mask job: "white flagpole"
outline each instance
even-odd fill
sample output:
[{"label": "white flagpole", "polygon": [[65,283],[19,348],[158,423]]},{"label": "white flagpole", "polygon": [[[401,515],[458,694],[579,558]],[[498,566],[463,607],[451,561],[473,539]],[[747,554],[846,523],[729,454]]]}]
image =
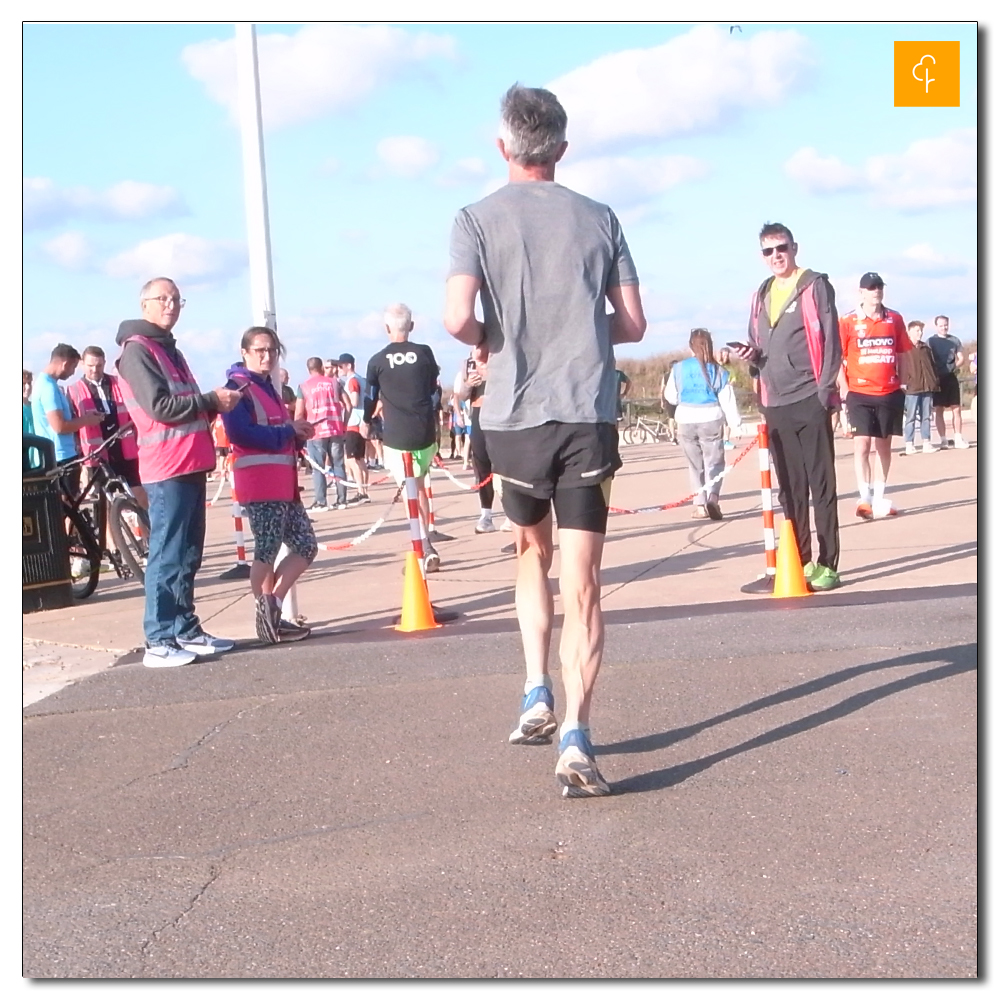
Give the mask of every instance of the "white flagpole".
[{"label": "white flagpole", "polygon": [[[246,222],[248,244],[252,321],[254,325],[264,326],[277,332],[272,269],[260,92],[255,27],[253,23],[236,23],[236,39],[238,88],[243,160]],[[282,604],[282,617],[293,622],[299,613],[294,585],[289,591]],[[280,366],[276,366],[272,372],[272,381],[281,399]],[[282,545],[278,561],[288,552],[287,547]]]}]

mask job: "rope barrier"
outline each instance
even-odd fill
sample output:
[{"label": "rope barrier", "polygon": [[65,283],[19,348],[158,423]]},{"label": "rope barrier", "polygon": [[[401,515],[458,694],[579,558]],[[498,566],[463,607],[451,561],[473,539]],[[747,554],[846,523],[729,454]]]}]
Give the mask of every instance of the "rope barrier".
[{"label": "rope barrier", "polygon": [[394,504],[398,502],[403,491],[404,485],[400,485],[391,501],[385,506],[385,511],[365,532],[348,542],[335,544],[320,544],[319,548],[326,551],[342,551],[361,544],[374,535],[385,522]]},{"label": "rope barrier", "polygon": [[477,491],[490,482],[493,477],[492,473],[480,482],[474,485],[469,485],[458,480],[444,465],[439,456],[435,456],[433,462],[433,467],[438,469],[442,472],[456,485],[460,488],[467,491]]},{"label": "rope barrier", "polygon": [[702,492],[708,492],[712,486],[721,481],[750,451],[759,442],[752,440],[735,459],[731,464],[727,464],[722,472],[706,482],[703,488],[679,500],[669,503],[632,509],[628,509],[608,506],[609,514],[633,514],[648,513],[677,508],[688,503]]},{"label": "rope barrier", "polygon": [[[331,469],[319,466],[307,453],[303,453],[306,460],[312,468],[324,474],[330,481],[342,483],[347,486],[359,491],[363,488],[354,481],[343,479],[335,474]],[[390,475],[385,475],[376,480],[372,480],[368,483],[368,487],[379,485],[391,478]]]}]

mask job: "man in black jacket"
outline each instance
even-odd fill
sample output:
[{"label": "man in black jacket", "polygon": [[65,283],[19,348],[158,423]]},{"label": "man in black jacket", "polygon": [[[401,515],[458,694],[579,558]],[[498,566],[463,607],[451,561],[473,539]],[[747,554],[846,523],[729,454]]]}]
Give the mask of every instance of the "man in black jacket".
[{"label": "man in black jacket", "polygon": [[[759,372],[761,405],[780,486],[779,496],[786,518],[793,522],[805,577],[813,590],[827,590],[839,586],[839,533],[833,435],[830,420],[842,358],[835,293],[826,275],[796,265],[797,246],[789,229],[780,223],[767,223],[759,233],[762,258],[772,273],[754,295],[749,324],[749,345],[732,349],[739,357],[749,360]],[[818,546],[817,562],[812,561],[809,496],[812,500]]]}]

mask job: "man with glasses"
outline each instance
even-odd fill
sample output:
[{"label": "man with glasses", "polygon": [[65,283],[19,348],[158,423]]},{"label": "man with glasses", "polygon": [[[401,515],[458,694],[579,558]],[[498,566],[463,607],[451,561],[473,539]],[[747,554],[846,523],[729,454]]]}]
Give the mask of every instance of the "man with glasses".
[{"label": "man with glasses", "polygon": [[[826,275],[796,265],[797,246],[788,227],[778,223],[767,223],[759,233],[762,260],[772,273],[753,296],[749,326],[749,345],[733,346],[733,353],[749,361],[758,370],[760,401],[780,487],[779,496],[786,518],[793,522],[804,574],[813,590],[828,590],[839,586],[839,531],[833,437],[830,414],[836,405],[838,376],[841,368],[842,353],[834,290]],[[811,494],[818,546],[817,560],[813,563],[810,522]]]},{"label": "man with glasses", "polygon": [[146,283],[139,294],[143,319],[122,321],[115,341],[123,348],[117,363],[123,396],[137,432],[140,477],[148,496],[150,524],[149,554],[145,576],[145,611],[143,623],[147,647],[142,661],[146,667],[181,666],[199,657],[224,652],[236,645],[232,640],[214,638],[203,631],[194,607],[194,579],[202,558],[205,534],[206,476],[215,466],[215,452],[210,427],[217,412],[230,412],[240,399],[240,392],[221,387],[202,394],[172,333],[185,303],[172,279],[158,277]]}]

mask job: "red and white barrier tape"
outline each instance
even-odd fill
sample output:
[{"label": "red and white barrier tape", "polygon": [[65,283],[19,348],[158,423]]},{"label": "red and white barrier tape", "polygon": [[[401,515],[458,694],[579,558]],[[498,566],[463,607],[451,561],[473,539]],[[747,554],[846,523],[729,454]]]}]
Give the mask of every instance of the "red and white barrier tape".
[{"label": "red and white barrier tape", "polygon": [[676,508],[688,503],[702,492],[709,492],[712,486],[721,481],[749,452],[757,443],[756,439],[749,443],[731,464],[727,464],[721,473],[706,482],[703,489],[674,502],[632,509],[628,509],[609,506],[609,514],[632,514],[649,513]]},{"label": "red and white barrier tape", "polygon": [[319,549],[327,551],[342,551],[361,544],[374,535],[385,522],[394,504],[399,500],[403,490],[403,486],[399,486],[393,498],[386,506],[385,511],[365,532],[347,542],[335,544],[319,544]]},{"label": "red and white barrier tape", "polygon": [[476,491],[490,482],[493,477],[492,473],[482,481],[474,485],[469,485],[458,480],[444,465],[438,456],[434,456],[433,467],[444,473],[452,482],[460,488],[467,491]]},{"label": "red and white barrier tape", "polygon": [[308,454],[302,453],[309,465],[314,469],[324,474],[328,480],[341,483],[347,486],[360,491],[366,489],[371,486],[379,485],[391,478],[388,474],[370,482],[366,486],[362,486],[352,481],[337,476],[329,469],[319,466]]}]

